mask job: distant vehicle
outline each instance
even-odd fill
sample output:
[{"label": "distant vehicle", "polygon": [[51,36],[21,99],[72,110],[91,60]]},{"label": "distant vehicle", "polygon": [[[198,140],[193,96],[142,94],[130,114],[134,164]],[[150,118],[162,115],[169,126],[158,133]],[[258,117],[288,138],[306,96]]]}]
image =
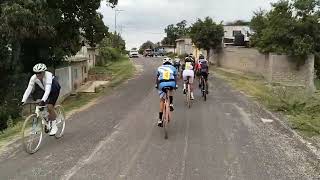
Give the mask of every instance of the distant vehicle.
[{"label": "distant vehicle", "polygon": [[131,50],[129,53],[129,57],[132,58],[136,58],[134,57],[138,58],[139,56],[139,54],[137,50]]},{"label": "distant vehicle", "polygon": [[164,50],[165,49],[157,49],[156,51],[155,49],[154,56],[158,57],[156,56],[164,56],[166,54]]},{"label": "distant vehicle", "polygon": [[143,54],[145,58],[146,57],[153,57],[154,55],[154,53],[152,49],[145,49]]}]

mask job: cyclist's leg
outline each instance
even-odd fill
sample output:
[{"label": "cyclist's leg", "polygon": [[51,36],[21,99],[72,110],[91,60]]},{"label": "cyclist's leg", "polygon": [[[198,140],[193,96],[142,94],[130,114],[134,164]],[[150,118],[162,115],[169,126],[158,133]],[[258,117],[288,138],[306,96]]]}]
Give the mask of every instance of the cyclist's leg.
[{"label": "cyclist's leg", "polygon": [[59,97],[60,91],[59,89],[58,91],[52,92],[50,92],[48,99],[46,103],[48,108],[49,118],[50,121],[52,121],[56,120],[56,115],[57,117],[54,107]]},{"label": "cyclist's leg", "polygon": [[186,90],[187,86],[186,88],[187,76],[187,72],[185,69],[182,74],[183,79],[184,83],[183,86],[183,93],[186,94]]},{"label": "cyclist's leg", "polygon": [[56,123],[56,119],[57,115],[56,114],[55,109],[54,107],[58,99],[60,91],[55,91],[57,92],[51,92],[49,95],[47,102],[48,111],[49,115],[48,117],[51,122],[51,132],[50,130],[49,135],[55,135],[58,130]]},{"label": "cyclist's leg", "polygon": [[168,92],[170,104],[170,111],[174,111],[173,99],[175,98],[173,98],[174,94],[173,89]]},{"label": "cyclist's leg", "polygon": [[190,76],[189,81],[191,94],[191,98],[193,101],[194,97],[193,90],[194,90],[193,86],[194,82],[194,74],[195,76],[194,71],[191,70],[189,76]]},{"label": "cyclist's leg", "polygon": [[161,127],[162,127],[162,120],[164,107],[164,103],[165,93],[161,90],[159,90],[160,102],[160,108],[159,113],[158,126]]}]

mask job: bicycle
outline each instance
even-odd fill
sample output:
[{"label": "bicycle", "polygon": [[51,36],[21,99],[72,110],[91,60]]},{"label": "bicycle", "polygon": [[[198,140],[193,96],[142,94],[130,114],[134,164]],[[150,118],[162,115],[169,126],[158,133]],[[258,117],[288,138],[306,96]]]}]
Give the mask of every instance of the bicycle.
[{"label": "bicycle", "polygon": [[[48,112],[47,106],[39,106],[37,105],[35,108],[35,113],[32,114],[25,119],[22,129],[22,141],[24,149],[27,153],[32,154],[33,154],[39,150],[42,142],[43,136],[43,132],[45,133],[49,133],[51,129],[51,124],[48,118],[49,113]],[[58,104],[55,108],[55,109],[57,116],[57,123],[58,131],[55,135],[55,138],[59,139],[63,136],[65,127],[65,114],[62,106]],[[29,104],[39,104],[37,103],[27,103]],[[33,141],[36,140],[35,144]],[[35,145],[34,147],[32,146]]]},{"label": "bicycle", "polygon": [[165,100],[164,104],[162,120],[163,127],[165,136],[163,137],[166,139],[168,139],[168,125],[171,119],[170,103],[169,98],[168,91],[173,89],[170,87],[164,87],[163,90],[164,94],[165,92],[164,98],[165,96],[164,100]]},{"label": "bicycle", "polygon": [[202,93],[202,98],[203,96],[205,102],[207,99],[207,84],[203,75],[201,75],[200,80],[201,89]]},{"label": "bicycle", "polygon": [[189,81],[190,77],[191,76],[188,76],[186,82],[186,103],[189,109],[190,107],[191,109],[191,89]]}]

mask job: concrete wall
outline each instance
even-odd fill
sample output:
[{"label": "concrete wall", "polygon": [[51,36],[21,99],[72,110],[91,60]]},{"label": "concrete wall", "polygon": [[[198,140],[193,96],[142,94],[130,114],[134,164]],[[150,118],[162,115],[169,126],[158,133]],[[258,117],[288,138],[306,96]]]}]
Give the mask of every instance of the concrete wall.
[{"label": "concrete wall", "polygon": [[88,51],[88,68],[90,69],[95,66],[96,62],[97,50],[96,48],[88,48],[87,53]]},{"label": "concrete wall", "polygon": [[301,85],[314,89],[314,56],[309,56],[302,65],[298,65],[297,63],[297,59],[283,55],[270,54],[270,69],[272,77],[271,77],[273,82],[278,82],[297,86]]},{"label": "concrete wall", "polygon": [[75,90],[80,87],[83,83],[84,82],[88,79],[88,72],[87,61],[83,61],[79,62],[73,62],[71,67],[72,75],[72,90]]},{"label": "concrete wall", "polygon": [[281,83],[286,85],[295,86],[304,86],[308,89],[313,90],[315,89],[313,80],[314,76],[314,56],[310,56],[306,59],[305,63],[301,66],[297,65],[297,61],[291,57],[285,55],[281,55],[271,54],[265,55],[258,52],[258,50],[251,48],[229,47],[224,48],[222,52],[213,56],[215,60],[217,60],[218,65],[222,67],[236,70],[249,73],[252,73],[263,76],[264,78],[270,82],[274,82]]},{"label": "concrete wall", "polygon": [[80,62],[72,62],[70,66],[65,67],[61,68],[55,70],[55,75],[58,79],[59,82],[61,86],[61,89],[59,99],[60,103],[62,101],[81,86],[87,79],[88,77],[88,66],[87,61],[82,61]]},{"label": "concrete wall", "polygon": [[193,49],[192,40],[188,38],[184,39],[182,39],[177,41],[176,44],[176,52],[179,56],[180,55],[188,53],[187,54],[193,53]]},{"label": "concrete wall", "polygon": [[72,81],[71,66],[67,66],[69,67],[65,67],[58,69],[55,70],[55,75],[56,75],[61,86],[60,97],[61,98],[63,98],[69,95],[72,91]]},{"label": "concrete wall", "polygon": [[164,47],[164,51],[167,53],[171,53],[169,52],[174,53],[175,53],[175,48],[173,47]]}]

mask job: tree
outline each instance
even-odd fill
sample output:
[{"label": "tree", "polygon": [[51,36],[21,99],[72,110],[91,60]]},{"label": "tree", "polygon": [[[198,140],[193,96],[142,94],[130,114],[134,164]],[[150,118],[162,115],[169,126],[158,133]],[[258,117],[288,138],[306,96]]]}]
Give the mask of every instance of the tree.
[{"label": "tree", "polygon": [[250,22],[242,20],[234,20],[236,21],[226,23],[226,25],[231,26],[246,26],[250,25]]},{"label": "tree", "polygon": [[207,57],[209,57],[211,48],[212,49],[216,49],[220,48],[222,43],[222,39],[224,35],[224,29],[222,23],[218,24],[213,21],[210,17],[206,17],[203,22],[200,18],[199,20],[191,26],[190,36],[193,42],[198,48],[205,49],[207,52]]},{"label": "tree", "polygon": [[[82,44],[81,42],[84,38],[89,44],[93,46],[101,41],[107,34],[108,29],[104,24],[102,20],[102,15],[96,11],[100,6],[101,0],[80,1],[78,0],[2,0],[0,3],[0,37],[0,95],[0,112],[0,131],[3,123],[5,124],[9,116],[14,117],[20,114],[18,112],[17,101],[11,99],[20,98],[25,86],[23,82],[27,83],[28,75],[22,72],[30,72],[34,63],[43,62],[50,66],[60,62],[67,56],[75,55],[80,49]],[[114,6],[117,4],[118,0],[111,0],[107,2]],[[123,47],[124,41],[119,40],[119,44]]]},{"label": "tree", "polygon": [[[319,11],[320,0],[296,0],[294,1],[282,0],[272,4],[272,10],[266,13],[262,12],[256,12],[251,22],[251,26],[255,33],[252,38],[252,42],[261,52],[266,53],[271,52],[301,57],[304,57],[310,54],[313,54],[319,51],[320,34]],[[300,60],[306,58],[296,58]]]},{"label": "tree", "polygon": [[187,27],[187,22],[188,21],[184,20],[175,25],[171,24],[166,27],[165,29],[166,37],[162,40],[162,44],[169,45],[175,45],[175,41],[180,38],[187,37],[190,31],[190,29],[191,28]]},{"label": "tree", "polygon": [[140,54],[143,54],[144,50],[147,49],[151,49],[155,48],[155,44],[153,42],[149,41],[148,41],[144,43],[140,46],[139,51]]}]

